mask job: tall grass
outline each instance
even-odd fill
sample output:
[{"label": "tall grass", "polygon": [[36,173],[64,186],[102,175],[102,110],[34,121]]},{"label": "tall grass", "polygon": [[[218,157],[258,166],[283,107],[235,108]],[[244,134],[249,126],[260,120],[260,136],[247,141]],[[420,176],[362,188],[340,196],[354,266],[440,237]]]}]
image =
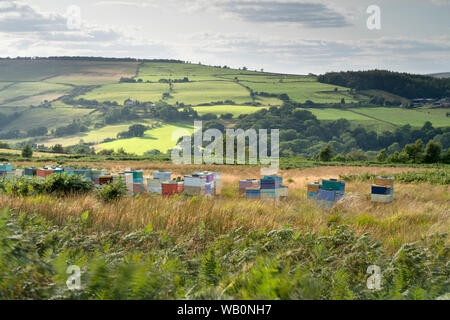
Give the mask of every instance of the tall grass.
[{"label": "tall grass", "polygon": [[[287,228],[266,232],[261,230],[248,232],[241,228],[217,237],[203,224],[196,227],[182,240],[174,238],[164,232],[155,232],[151,226],[131,232],[94,232],[90,214],[84,214],[79,219],[70,221],[63,227],[54,225],[39,215],[13,213],[3,209],[0,214],[0,299],[246,299],[433,299],[448,294],[449,276],[450,272],[448,264],[449,252],[445,247],[443,236],[434,236],[418,244],[405,244],[394,255],[386,254],[380,245],[367,234],[357,235],[346,226],[334,226],[321,232],[300,232]],[[377,264],[383,271],[381,291],[371,291],[366,287],[368,265]],[[81,270],[81,288],[71,292],[66,285],[67,275],[66,270],[69,265],[78,265]]]}]

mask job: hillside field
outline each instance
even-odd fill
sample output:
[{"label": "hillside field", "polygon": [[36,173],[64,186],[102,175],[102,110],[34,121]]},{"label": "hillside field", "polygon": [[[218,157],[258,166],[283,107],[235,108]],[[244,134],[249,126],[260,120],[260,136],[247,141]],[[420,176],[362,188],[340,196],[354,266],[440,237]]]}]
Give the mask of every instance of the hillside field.
[{"label": "hillside field", "polygon": [[[352,128],[359,126],[379,132],[392,130],[401,125],[410,124],[414,127],[421,127],[428,120],[436,127],[449,126],[448,109],[421,108],[412,110],[408,109],[379,107],[375,108],[351,108],[348,104],[352,102],[367,101],[375,94],[391,101],[399,100],[405,103],[409,100],[378,90],[370,90],[353,94],[348,88],[320,83],[315,76],[291,75],[208,66],[199,64],[158,62],[32,59],[26,60],[2,59],[0,63],[0,114],[9,115],[17,113],[14,119],[0,127],[0,134],[13,130],[25,131],[45,125],[50,130],[80,120],[87,124],[90,133],[77,134],[58,138],[52,137],[39,137],[37,142],[48,146],[58,143],[68,147],[82,139],[86,142],[98,143],[107,138],[112,138],[132,124],[161,119],[131,120],[123,120],[112,125],[104,123],[104,115],[110,107],[100,107],[103,102],[108,101],[122,105],[127,98],[143,102],[154,102],[162,101],[175,106],[182,104],[192,106],[200,116],[206,113],[221,114],[232,113],[234,118],[272,106],[281,106],[283,102],[278,95],[287,94],[293,102],[303,103],[309,100],[317,104],[324,103],[337,104],[344,98],[347,105],[343,108],[306,108],[320,120],[332,121],[343,118],[349,120]],[[172,142],[165,142],[167,132],[163,130],[161,135],[158,131],[152,137],[136,138],[131,141],[118,141],[107,144],[97,145],[96,149],[108,147],[142,151],[148,147],[166,150],[172,146]],[[119,82],[120,78],[143,80],[135,83]],[[81,98],[98,103],[85,105],[77,102]],[[11,144],[25,139],[2,139]],[[160,80],[177,82],[171,85],[159,82]],[[70,97],[74,102],[66,102],[65,97]],[[171,119],[165,128],[172,128]],[[41,107],[29,109],[30,105]],[[257,93],[267,93],[263,97]]]},{"label": "hillside field", "polygon": [[159,128],[152,129],[146,131],[143,137],[137,138],[122,139],[111,142],[100,144],[96,147],[99,149],[112,149],[116,151],[122,147],[127,153],[134,153],[138,155],[142,155],[147,151],[155,149],[164,152],[172,148],[176,145],[178,138],[188,133],[193,134],[193,125],[178,123],[173,124],[166,124]]}]

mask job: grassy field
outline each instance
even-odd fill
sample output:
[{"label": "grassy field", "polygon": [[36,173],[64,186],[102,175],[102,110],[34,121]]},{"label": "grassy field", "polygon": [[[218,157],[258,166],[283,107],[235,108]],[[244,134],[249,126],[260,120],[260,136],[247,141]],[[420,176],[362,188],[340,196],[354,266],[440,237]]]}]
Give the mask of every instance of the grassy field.
[{"label": "grassy field", "polygon": [[107,82],[116,82],[123,76],[131,77],[135,75],[138,62],[117,62],[81,61],[57,60],[34,59],[36,60],[25,60],[21,61],[15,60],[0,60],[0,81],[9,81],[13,82],[24,81],[41,81],[45,80],[56,83],[79,84],[85,85],[94,83],[97,84]]},{"label": "grassy field", "polygon": [[[258,79],[241,81],[241,83],[257,92],[264,92],[276,94],[281,94],[286,93],[294,101],[302,103],[306,102],[308,100],[318,103],[340,103],[342,98],[344,98],[346,102],[357,102],[348,92],[348,89],[342,87],[319,83],[316,78],[310,77],[302,77],[297,80],[286,81],[280,82],[280,80],[260,77],[254,77]],[[335,88],[339,88],[337,92],[334,91]]]},{"label": "grassy field", "polygon": [[[206,170],[222,172],[222,195],[212,197],[197,197],[177,196],[169,198],[148,194],[106,202],[97,197],[97,191],[61,197],[50,194],[18,196],[0,191],[0,247],[5,260],[0,266],[0,291],[5,299],[189,299],[295,299],[363,299],[448,299],[448,252],[450,220],[449,186],[424,183],[396,183],[395,202],[388,204],[370,203],[370,182],[348,181],[345,198],[331,210],[322,210],[306,199],[306,183],[320,179],[355,174],[389,175],[412,170],[407,168],[341,167],[323,167],[280,172],[289,187],[289,197],[286,202],[246,200],[238,196],[238,179],[259,177],[259,167],[175,165],[170,164],[128,161],[86,162],[89,167],[103,167],[112,172],[121,172],[128,169],[143,169],[146,177],[154,170],[173,171],[175,176]],[[65,288],[68,265],[81,266],[83,287],[75,294]],[[367,267],[374,264],[382,268],[382,290],[375,292],[367,289]],[[14,165],[30,166],[33,162],[21,162]],[[80,163],[68,162],[68,166]],[[24,241],[5,241],[19,239]]]},{"label": "grassy field", "polygon": [[[0,155],[6,155],[4,156],[13,155],[19,155],[21,154],[21,150],[2,149],[0,149]],[[41,158],[45,157],[54,156],[61,156],[62,154],[53,153],[35,152],[33,153],[33,157]]]},{"label": "grassy field", "polygon": [[137,79],[141,79],[144,81],[149,81],[156,82],[161,79],[183,79],[184,77],[188,77],[190,81],[212,81],[210,80],[218,81],[223,80],[221,77],[228,75],[233,77],[242,74],[248,74],[252,75],[261,73],[256,72],[231,69],[217,68],[209,66],[194,64],[166,63],[161,63],[147,62],[140,67]]},{"label": "grassy field", "polygon": [[126,99],[138,100],[143,102],[147,102],[151,101],[155,102],[161,100],[163,92],[168,92],[169,86],[165,84],[129,83],[120,83],[115,84],[105,85],[77,98],[101,101],[115,101],[121,104],[123,104]]},{"label": "grassy field", "polygon": [[177,101],[181,103],[196,105],[206,103],[221,101],[231,100],[237,103],[247,103],[252,101],[248,90],[232,82],[226,82],[209,81],[205,82],[179,83],[174,84],[174,91],[170,93],[174,98],[167,100],[173,102]]},{"label": "grassy field", "polygon": [[256,112],[263,109],[268,108],[266,107],[243,106],[239,105],[216,105],[214,106],[208,106],[194,107],[194,111],[195,109],[197,111],[199,115],[203,115],[209,113],[215,114],[219,116],[219,115],[228,113],[232,113],[235,118],[242,114],[248,114]]},{"label": "grassy field", "polygon": [[[150,176],[154,170],[172,171],[174,177],[198,171],[208,170],[222,172],[222,196],[216,199],[202,199],[197,203],[190,198],[181,198],[168,201],[159,197],[144,197],[140,199],[128,199],[119,204],[99,206],[94,198],[82,200],[75,198],[53,205],[46,203],[24,202],[17,199],[1,198],[0,206],[7,206],[28,212],[32,207],[63,225],[70,217],[75,218],[87,210],[91,213],[98,230],[117,229],[131,231],[146,226],[151,223],[155,231],[165,231],[173,235],[180,237],[194,229],[203,222],[206,228],[217,234],[229,232],[238,228],[243,228],[249,231],[262,229],[271,230],[288,226],[302,232],[323,230],[333,218],[339,223],[350,225],[359,235],[369,231],[390,253],[398,250],[403,243],[415,241],[426,235],[448,231],[450,227],[450,218],[448,214],[450,185],[412,184],[396,183],[394,203],[380,204],[370,202],[370,183],[355,181],[347,182],[345,199],[330,211],[322,210],[315,207],[314,203],[306,200],[306,184],[320,179],[337,178],[341,175],[347,175],[367,173],[381,175],[388,175],[419,169],[399,168],[356,167],[320,167],[305,169],[284,170],[280,172],[289,187],[289,200],[285,202],[259,201],[247,201],[238,197],[238,179],[259,178],[259,167],[207,165],[179,165],[155,163],[110,161],[100,164],[95,162],[82,164],[91,167],[102,167],[114,173],[129,169],[143,169],[145,176]],[[30,161],[17,164],[30,165]],[[78,165],[68,161],[67,165]]]},{"label": "grassy field", "polygon": [[38,105],[41,101],[48,100],[52,100],[70,91],[70,87],[64,85],[47,83],[43,82],[20,82],[10,86],[5,90],[0,91],[0,109],[2,105],[10,105],[13,103],[20,106],[29,106],[30,104],[30,98],[34,98],[38,95],[38,99],[31,100],[33,102]]},{"label": "grassy field", "polygon": [[[88,114],[93,110],[89,109],[71,109],[57,108],[53,109],[43,108],[32,108],[34,109],[29,109],[25,112],[18,118],[11,122],[7,125],[3,127],[3,131],[14,130],[23,130],[26,128],[37,128],[43,126],[47,127],[49,130],[58,127],[71,123],[74,119],[82,117]],[[27,126],[24,125],[26,122]]]},{"label": "grassy field", "polygon": [[191,125],[180,123],[176,123],[172,124],[168,124],[161,127],[146,131],[144,137],[138,138],[122,139],[111,142],[100,144],[95,147],[99,149],[114,149],[116,152],[119,148],[123,148],[128,153],[134,153],[138,155],[142,155],[147,151],[155,149],[165,152],[175,146],[179,137],[183,136],[186,132],[193,133],[193,125]]},{"label": "grassy field", "polygon": [[363,115],[357,114],[350,111],[338,109],[328,108],[319,109],[317,108],[307,108],[309,109],[304,109],[302,110],[307,110],[311,112],[320,120],[329,120],[346,119],[350,121],[367,121],[371,120],[371,119]]},{"label": "grassy field", "polygon": [[114,125],[109,125],[99,129],[92,130],[87,133],[66,137],[56,138],[47,140],[41,144],[43,144],[46,146],[52,146],[56,144],[60,144],[63,146],[70,146],[78,144],[82,140],[86,143],[100,143],[109,138],[111,139],[115,139],[118,133],[129,130],[128,129],[131,125],[136,124],[149,125],[151,122],[145,122],[142,121],[138,122],[131,122],[126,124]]},{"label": "grassy field", "polygon": [[450,126],[450,119],[444,115],[445,111],[449,109],[420,109],[420,111],[413,109],[389,108],[381,108],[363,108],[353,109],[357,112],[371,117],[389,122],[398,125],[410,124],[412,126],[421,127],[426,121],[430,121],[435,127]]}]

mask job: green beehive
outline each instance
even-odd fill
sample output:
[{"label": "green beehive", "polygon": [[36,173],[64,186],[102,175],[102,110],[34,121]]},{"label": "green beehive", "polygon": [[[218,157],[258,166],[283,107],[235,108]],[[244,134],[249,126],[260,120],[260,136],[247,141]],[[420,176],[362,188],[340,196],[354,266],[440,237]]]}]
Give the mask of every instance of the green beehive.
[{"label": "green beehive", "polygon": [[339,181],[335,180],[323,180],[322,183],[322,189],[327,190],[339,191],[341,186],[341,184]]},{"label": "green beehive", "polygon": [[125,173],[132,173],[133,175],[133,179],[143,179],[143,171],[141,170],[137,171],[125,171]]},{"label": "green beehive", "polygon": [[29,176],[35,176],[36,174],[36,168],[27,167],[29,168],[25,168],[24,171],[24,175]]}]

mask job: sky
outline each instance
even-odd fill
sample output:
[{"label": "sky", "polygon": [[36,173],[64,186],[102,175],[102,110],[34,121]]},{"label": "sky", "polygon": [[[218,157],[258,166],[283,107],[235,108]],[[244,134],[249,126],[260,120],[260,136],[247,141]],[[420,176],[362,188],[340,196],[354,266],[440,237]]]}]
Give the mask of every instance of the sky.
[{"label": "sky", "polygon": [[[245,66],[250,69],[295,74],[320,74],[332,71],[379,69],[423,74],[445,72],[450,72],[450,0],[273,0],[105,0],[101,1],[81,0],[28,0],[18,1],[0,0],[0,57],[35,56],[90,56],[175,59],[211,65],[225,65],[236,68]],[[367,13],[368,7],[375,5],[380,9],[379,29],[368,28],[367,20],[372,18],[374,12]]]}]

